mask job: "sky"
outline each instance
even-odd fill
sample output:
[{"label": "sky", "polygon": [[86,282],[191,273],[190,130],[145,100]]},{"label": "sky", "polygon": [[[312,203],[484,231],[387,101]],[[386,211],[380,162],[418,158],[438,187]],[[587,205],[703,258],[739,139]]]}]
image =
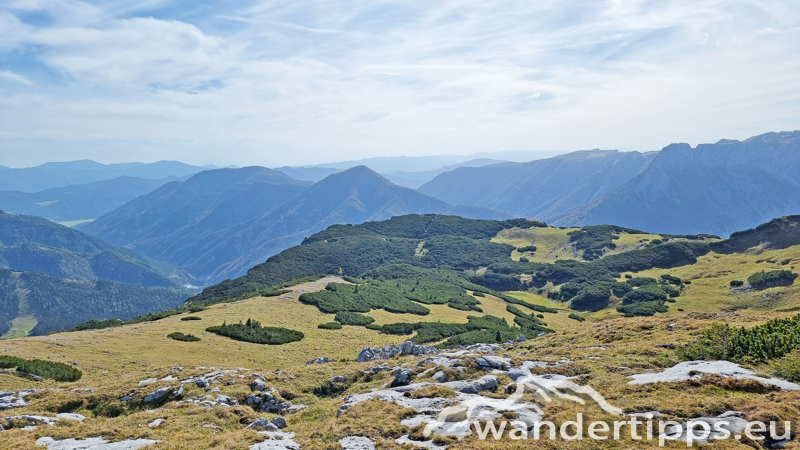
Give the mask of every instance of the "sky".
[{"label": "sky", "polygon": [[703,143],[800,128],[800,4],[797,0],[493,1],[408,0],[404,1],[294,1],[106,0],[3,0],[0,4],[0,166],[21,167],[52,161],[91,159],[103,162],[178,160],[194,164],[281,166],[307,164],[381,156],[412,156],[524,150],[558,152],[595,148],[652,151],[674,142]]}]

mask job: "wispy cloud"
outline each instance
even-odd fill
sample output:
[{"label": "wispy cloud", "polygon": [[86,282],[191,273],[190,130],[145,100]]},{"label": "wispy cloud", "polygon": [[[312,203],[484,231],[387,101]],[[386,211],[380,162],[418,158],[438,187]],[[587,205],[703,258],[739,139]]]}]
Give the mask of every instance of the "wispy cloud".
[{"label": "wispy cloud", "polygon": [[294,2],[255,0],[246,3],[173,1],[95,2],[72,0],[19,0],[0,7],[0,54],[5,62],[0,78],[14,83],[0,83],[0,120],[6,130],[0,145],[24,151],[0,153],[0,164],[30,164],[52,159],[96,158],[105,161],[170,158],[202,163],[279,165],[317,161],[355,158],[368,155],[460,153],[524,148],[562,151],[595,147],[652,150],[674,141],[702,142],[745,137],[765,131],[800,128],[800,59],[789,56],[800,54],[800,15],[791,0],[706,0],[666,2],[620,1],[463,2],[323,1]]},{"label": "wispy cloud", "polygon": [[23,76],[9,71],[0,70],[0,80],[10,81],[16,83],[27,85],[31,85],[30,80]]}]

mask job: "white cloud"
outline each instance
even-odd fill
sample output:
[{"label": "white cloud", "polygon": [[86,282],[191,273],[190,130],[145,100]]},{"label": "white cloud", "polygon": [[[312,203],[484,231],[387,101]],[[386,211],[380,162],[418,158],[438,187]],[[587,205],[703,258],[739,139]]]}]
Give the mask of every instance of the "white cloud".
[{"label": "white cloud", "polygon": [[8,71],[0,70],[0,80],[5,80],[21,84],[28,85],[32,84],[30,80],[24,76]]},{"label": "white cloud", "polygon": [[[36,83],[22,92],[0,90],[0,119],[11,132],[2,138],[4,147],[26,149],[13,165],[55,159],[51,149],[60,148],[58,159],[96,158],[104,161],[153,158],[224,164],[282,164],[356,158],[369,155],[459,153],[510,149],[567,150],[596,147],[653,150],[674,141],[696,142],[745,137],[765,131],[800,128],[800,60],[786,56],[800,53],[800,18],[789,0],[743,1],[706,0],[665,2],[490,2],[292,2],[258,1],[237,11],[228,4],[209,3],[202,15],[187,11],[153,14],[147,2],[106,6],[64,0],[31,0],[27,10],[58,11],[57,20],[45,25],[25,25],[17,16],[21,7],[0,9],[0,52],[25,56],[30,64],[7,69]],[[45,80],[37,63],[60,75]],[[16,32],[4,32],[4,24],[15,27]]]}]

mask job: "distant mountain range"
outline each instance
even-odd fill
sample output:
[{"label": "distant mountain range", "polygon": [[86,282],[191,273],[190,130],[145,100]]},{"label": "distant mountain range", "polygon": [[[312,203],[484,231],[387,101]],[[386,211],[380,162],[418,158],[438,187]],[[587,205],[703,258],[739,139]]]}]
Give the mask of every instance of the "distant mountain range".
[{"label": "distant mountain range", "polygon": [[123,176],[118,178],[62,187],[56,187],[33,193],[7,190],[0,192],[0,210],[16,214],[35,215],[59,222],[87,220],[94,219],[116,208],[141,195],[148,193],[169,182],[182,180],[188,177],[171,176],[159,179],[152,179]]},{"label": "distant mountain range", "polygon": [[750,228],[771,218],[800,213],[800,131],[763,134],[743,141],[722,140],[714,144],[700,144],[695,149],[686,144],[673,144],[663,149],[646,169],[606,196],[584,206],[554,216],[553,224],[564,225],[612,223],[634,228],[674,234],[708,233],[726,235],[740,229]]},{"label": "distant mountain range", "polygon": [[130,177],[150,179],[161,179],[169,177],[184,177],[216,166],[198,167],[174,161],[162,161],[148,164],[142,163],[125,163],[105,165],[91,160],[80,161],[47,163],[39,166],[26,168],[2,168],[3,175],[0,179],[0,191],[11,190],[29,193],[42,191],[50,188],[89,183],[102,180],[109,180],[125,176]]},{"label": "distant mountain range", "polygon": [[508,163],[472,168],[460,168],[441,174],[418,189],[447,202],[488,207],[562,226],[610,224],[662,233],[679,234],[709,233],[725,236],[736,230],[752,227],[771,218],[800,213],[800,131],[762,134],[744,141],[725,140],[692,148],[687,144],[673,144],[658,152],[647,153],[607,151],[577,152],[527,163]]},{"label": "distant mountain range", "polygon": [[367,167],[359,166],[330,176],[314,184],[297,180],[277,171],[259,167],[213,170],[200,173],[183,182],[170,183],[149,194],[142,196],[88,224],[80,225],[81,229],[116,244],[125,246],[182,268],[194,275],[213,281],[243,274],[248,268],[285,249],[302,242],[303,238],[334,224],[382,220],[394,216],[415,213],[451,214],[474,218],[501,219],[515,217],[511,214],[480,207],[452,206],[442,201],[410,189],[397,186]]},{"label": "distant mountain range", "polygon": [[604,196],[646,169],[657,153],[647,153],[594,150],[576,152],[551,158],[524,163],[507,163],[478,167],[462,167],[442,174],[420,187],[419,191],[452,203],[482,206],[511,212],[520,216],[548,221],[557,215],[576,207],[585,205]]},{"label": "distant mountain range", "polygon": [[[435,164],[444,164],[441,160],[433,158],[407,158],[395,157],[393,158],[373,158],[362,160],[363,164],[357,164],[349,166],[352,162],[339,163],[315,166],[288,167],[279,167],[275,169],[300,180],[320,181],[328,176],[358,165],[363,165],[369,167],[373,170],[378,171],[375,167],[384,169],[380,174],[396,185],[416,189],[434,178],[439,174],[453,170],[459,167],[477,167],[505,162],[500,160],[485,158],[475,159],[450,165],[439,166]],[[423,170],[398,170],[404,168],[426,168]],[[396,163],[397,167],[392,167],[392,163]]]}]

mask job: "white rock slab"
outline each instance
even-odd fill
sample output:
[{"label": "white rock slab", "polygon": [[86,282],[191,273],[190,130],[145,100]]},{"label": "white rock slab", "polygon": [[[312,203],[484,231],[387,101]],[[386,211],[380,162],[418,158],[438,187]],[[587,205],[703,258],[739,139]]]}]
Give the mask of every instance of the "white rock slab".
[{"label": "white rock slab", "polygon": [[36,445],[46,447],[50,450],[137,450],[146,446],[159,442],[154,440],[144,439],[128,440],[116,442],[110,442],[100,437],[89,438],[84,440],[68,439],[56,441],[53,437],[42,437],[36,441]]},{"label": "white rock slab", "polygon": [[783,380],[756,376],[755,372],[744,368],[732,362],[726,361],[691,361],[678,364],[659,373],[651,373],[632,375],[628,384],[632,385],[662,382],[676,382],[699,378],[704,374],[713,374],[738,379],[755,380],[767,385],[772,385],[788,391],[800,391],[800,385]]}]

